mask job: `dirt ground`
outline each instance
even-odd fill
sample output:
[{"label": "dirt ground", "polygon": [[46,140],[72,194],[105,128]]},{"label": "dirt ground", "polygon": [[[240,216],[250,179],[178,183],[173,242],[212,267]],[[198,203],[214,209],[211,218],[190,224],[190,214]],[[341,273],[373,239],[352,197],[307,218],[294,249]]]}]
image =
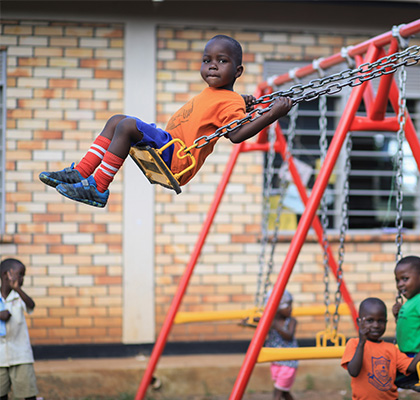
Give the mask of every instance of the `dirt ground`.
[{"label": "dirt ground", "polygon": [[[295,400],[351,400],[351,393],[345,391],[329,390],[321,391],[309,390],[307,391],[292,391],[292,394]],[[153,394],[147,395],[146,400],[228,400],[229,396],[213,396],[209,395],[205,396],[188,396],[183,398],[175,397],[161,396],[155,393]],[[113,397],[101,397],[77,398],[65,399],[68,400],[130,400],[134,399],[135,393],[131,394],[123,394],[117,398]],[[272,400],[272,393],[267,393],[251,393],[244,396],[242,400]],[[399,400],[420,400],[420,393],[414,393],[410,391],[402,391],[399,395]],[[53,400],[44,398],[44,400]]]},{"label": "dirt ground", "polygon": [[[37,376],[39,395],[44,400],[133,400],[147,363],[147,358],[140,356],[129,358],[61,360],[35,362],[35,371]],[[180,356],[162,357],[156,372],[162,382],[162,389],[155,391],[150,388],[144,400],[228,400],[244,356],[240,355],[207,355],[205,356]],[[351,400],[351,395],[348,375],[338,364],[337,360],[309,360],[300,362],[297,376],[292,393],[295,400]],[[272,400],[272,384],[268,364],[256,365],[242,400]],[[420,400],[420,393],[405,390],[400,392],[399,400]]]},{"label": "dirt ground", "polygon": [[[346,391],[329,390],[321,391],[309,390],[307,391],[292,391],[292,394],[295,400],[351,400],[351,393]],[[254,393],[252,394],[246,394],[242,400],[272,400],[272,393]],[[405,390],[400,392],[399,397],[400,400],[420,400],[420,394]],[[229,396],[193,396],[183,400],[227,400]],[[180,399],[160,398],[163,400],[182,400]],[[157,397],[147,397],[151,400],[157,399]]]},{"label": "dirt ground", "polygon": [[[346,398],[345,393],[341,394],[337,391],[327,391],[323,392],[317,391],[292,391],[292,394],[295,400],[301,400],[305,399],[316,400],[338,400],[351,399],[351,396]],[[273,396],[272,393],[254,393],[250,394],[246,394],[242,400],[272,400]],[[183,400],[227,400],[229,396],[193,396]],[[175,399],[163,398],[160,400],[180,400],[182,399]],[[148,399],[157,399],[157,397],[151,397]]]},{"label": "dirt ground", "polygon": [[[338,390],[307,390],[303,391],[297,390],[291,392],[295,400],[351,400],[351,392],[347,390]],[[135,392],[129,393],[122,393],[117,396],[95,396],[67,397],[64,392],[60,393],[56,389],[55,382],[51,381],[51,387],[55,387],[51,392],[44,390],[42,400],[133,400],[135,396]],[[183,397],[162,394],[158,391],[149,391],[145,400],[228,400],[229,395],[191,395]],[[272,392],[258,392],[253,393],[246,393],[242,400],[272,400],[273,397]],[[402,390],[399,394],[399,400],[420,400],[420,393],[416,393],[412,391]]]}]

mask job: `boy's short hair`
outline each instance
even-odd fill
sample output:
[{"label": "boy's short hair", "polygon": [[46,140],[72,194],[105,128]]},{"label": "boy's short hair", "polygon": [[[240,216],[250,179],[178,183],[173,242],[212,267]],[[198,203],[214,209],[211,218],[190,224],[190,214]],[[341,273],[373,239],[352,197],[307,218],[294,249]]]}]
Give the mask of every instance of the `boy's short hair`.
[{"label": "boy's short hair", "polygon": [[360,303],[359,308],[359,315],[364,311],[371,305],[378,305],[382,307],[384,311],[385,315],[387,315],[387,309],[385,304],[381,299],[374,297],[370,297],[365,299]]},{"label": "boy's short hair", "polygon": [[0,275],[4,275],[2,274],[5,273],[19,266],[24,266],[24,264],[20,261],[16,259],[12,258],[10,258],[3,260],[0,264]]},{"label": "boy's short hair", "polygon": [[414,268],[419,275],[420,275],[420,257],[416,256],[407,256],[402,258],[397,262],[396,267],[396,269],[399,265],[404,264],[410,264],[412,268]]},{"label": "boy's short hair", "polygon": [[229,42],[233,52],[233,58],[234,58],[237,65],[242,65],[242,60],[243,54],[242,47],[238,41],[229,36],[220,34],[211,38],[209,41],[216,40],[224,40],[228,42]]}]

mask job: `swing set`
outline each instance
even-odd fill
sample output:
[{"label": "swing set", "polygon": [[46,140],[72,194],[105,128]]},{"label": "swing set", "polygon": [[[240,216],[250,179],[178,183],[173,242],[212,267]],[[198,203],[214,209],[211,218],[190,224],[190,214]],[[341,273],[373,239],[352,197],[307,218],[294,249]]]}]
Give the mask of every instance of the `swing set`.
[{"label": "swing set", "polygon": [[[354,46],[344,49],[340,53],[319,60],[309,65],[270,79],[258,86],[255,96],[259,107],[249,113],[247,117],[220,128],[214,134],[197,138],[191,147],[183,146],[176,156],[193,158],[189,152],[194,147],[198,148],[265,113],[277,96],[291,96],[294,106],[303,101],[311,101],[319,98],[322,107],[322,96],[338,93],[345,87],[353,88],[328,149],[321,143],[326,140],[322,120],[325,116],[320,108],[321,154],[321,167],[309,197],[293,156],[293,132],[289,131],[287,142],[278,123],[260,133],[255,143],[243,142],[234,146],[197,241],[157,339],[135,398],[139,400],[144,398],[173,323],[243,318],[251,318],[251,324],[259,320],[231,393],[230,400],[238,400],[242,398],[255,363],[289,359],[328,358],[341,357],[345,340],[337,331],[338,319],[344,308],[339,304],[342,297],[356,326],[357,312],[344,282],[342,267],[344,251],[344,239],[348,224],[347,201],[343,201],[340,234],[339,260],[337,264],[326,237],[327,221],[322,198],[342,148],[346,145],[347,160],[344,174],[348,174],[351,145],[350,131],[395,131],[398,139],[397,172],[396,180],[397,186],[397,259],[401,257],[402,233],[402,143],[405,136],[420,171],[420,144],[412,121],[405,107],[405,67],[417,64],[420,59],[420,46],[408,47],[406,38],[420,31],[420,19],[411,23],[395,27],[390,31]],[[224,311],[218,315],[211,313],[179,313],[178,310],[240,152],[262,151],[267,153],[268,174],[265,178],[263,214],[267,214],[269,207],[269,192],[271,167],[275,152],[280,154],[305,207],[266,306],[261,308],[261,300],[267,292],[279,225],[279,216],[283,206],[284,193],[279,195],[274,234],[269,238],[265,216],[263,220],[263,234],[260,266],[267,265],[268,270],[262,291],[262,271],[259,277],[255,308],[250,311]],[[317,347],[302,349],[266,349],[263,345],[298,256],[311,225],[324,252],[325,313],[327,324],[326,331],[317,335]],[[136,161],[151,182],[161,184],[180,193],[179,185],[172,185],[174,176],[167,167],[160,168],[159,161],[162,148],[154,152],[144,148],[139,150],[144,161]],[[321,76],[305,84],[296,84],[286,91],[276,91],[272,89],[297,78],[301,78],[327,69],[352,58],[358,67],[325,77]],[[337,286],[335,306],[329,305],[327,279],[329,269],[335,275]],[[366,109],[366,116],[355,116],[363,99]],[[388,100],[392,106],[396,116],[385,117]],[[380,78],[376,95],[369,80]],[[270,241],[272,246],[267,263],[265,253]],[[394,79],[394,74],[400,70],[400,87]],[[306,310],[296,308],[294,316],[298,315]],[[287,183],[280,184],[280,192],[286,188]],[[134,158],[139,157],[135,150],[130,154]],[[316,313],[315,307],[305,312]],[[321,219],[316,214],[320,207]],[[334,346],[326,346],[329,340]]]}]

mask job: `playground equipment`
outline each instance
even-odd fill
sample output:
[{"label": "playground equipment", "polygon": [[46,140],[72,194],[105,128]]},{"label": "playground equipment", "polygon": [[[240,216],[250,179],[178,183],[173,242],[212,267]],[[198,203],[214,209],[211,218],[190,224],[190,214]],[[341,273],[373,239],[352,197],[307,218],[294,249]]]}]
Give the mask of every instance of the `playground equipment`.
[{"label": "playground equipment", "polygon": [[[262,316],[263,309],[257,308],[250,308],[252,309],[218,311],[196,312],[178,312],[175,317],[173,323],[178,324],[201,322],[221,321],[228,320],[242,320],[247,318],[253,320]],[[291,315],[295,317],[310,316],[321,316],[325,315],[326,311],[325,307],[321,305],[317,305],[313,306],[294,307]],[[338,311],[338,315],[351,315],[351,313],[348,305],[344,304],[340,304]],[[330,313],[337,311],[335,305],[330,305],[327,311]]]},{"label": "playground equipment", "polygon": [[[289,169],[305,207],[267,304],[256,329],[233,388],[230,399],[235,400],[241,399],[268,332],[293,268],[311,225],[316,233],[321,246],[323,246],[322,227],[316,213],[338,157],[349,131],[391,131],[398,132],[404,119],[403,133],[413,153],[418,169],[420,169],[420,144],[408,112],[404,110],[400,118],[396,117],[385,118],[385,111],[389,99],[394,110],[400,114],[399,90],[392,75],[401,67],[418,64],[420,46],[413,46],[397,53],[399,46],[403,39],[420,31],[420,19],[409,24],[398,27],[391,31],[349,48],[344,52],[319,60],[319,66],[324,70],[345,60],[347,56],[354,58],[358,67],[324,78],[315,79],[307,84],[299,84],[284,92],[273,92],[273,87],[288,82],[292,79],[288,73],[272,79],[259,85],[256,96],[260,105],[270,104],[276,96],[291,96],[295,104],[304,101],[310,101],[323,95],[336,93],[346,86],[353,88],[312,190],[310,197],[308,198],[292,156],[287,156],[287,144],[280,127],[276,124],[276,141],[273,148],[289,161]],[[266,132],[262,132],[255,143],[244,142],[234,147],[195,247],[168,312],[167,316],[156,342],[146,370],[136,396],[136,400],[144,398],[154,370],[161,354],[209,230],[240,152],[257,151],[269,151],[270,144],[267,140]],[[222,136],[251,119],[236,121],[218,130],[212,135],[197,139],[195,144],[201,147],[217,136]],[[340,290],[354,318],[357,314],[343,280]],[[294,77],[304,77],[317,71],[313,65],[294,70]],[[327,245],[330,268],[336,277],[339,272],[332,253]],[[365,117],[356,117],[356,112],[363,98],[367,110]],[[379,87],[375,96],[369,81],[375,78],[380,78]],[[253,114],[261,115],[267,108],[256,108],[248,117],[253,119]],[[336,351],[335,356],[339,356],[339,350],[320,349],[323,353]],[[387,57],[384,47],[389,45]],[[293,359],[297,358],[297,354],[293,353]]]}]

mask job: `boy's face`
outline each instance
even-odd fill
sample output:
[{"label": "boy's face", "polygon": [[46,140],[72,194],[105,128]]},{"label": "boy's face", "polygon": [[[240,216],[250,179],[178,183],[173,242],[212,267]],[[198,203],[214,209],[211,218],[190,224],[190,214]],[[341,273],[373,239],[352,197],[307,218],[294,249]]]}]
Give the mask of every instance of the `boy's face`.
[{"label": "boy's face", "polygon": [[419,293],[420,293],[420,275],[415,267],[408,263],[404,263],[398,265],[395,269],[395,273],[396,285],[398,290],[405,298],[410,299]]},{"label": "boy's face", "polygon": [[200,71],[202,77],[209,87],[231,90],[233,90],[233,85],[235,81],[243,72],[243,66],[236,63],[231,45],[227,40],[219,39],[214,39],[209,41],[204,49],[202,63]]},{"label": "boy's face", "polygon": [[358,321],[359,328],[366,330],[366,336],[369,341],[376,342],[382,337],[385,332],[386,328],[387,320],[386,310],[379,304],[372,303],[360,310]]}]

